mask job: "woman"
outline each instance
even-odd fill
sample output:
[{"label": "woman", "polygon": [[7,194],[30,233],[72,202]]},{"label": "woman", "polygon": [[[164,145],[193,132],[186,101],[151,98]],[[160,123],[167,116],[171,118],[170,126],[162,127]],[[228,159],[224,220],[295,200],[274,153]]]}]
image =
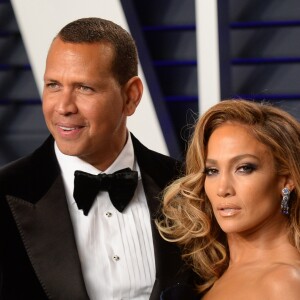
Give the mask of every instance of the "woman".
[{"label": "woman", "polygon": [[184,259],[204,280],[197,285],[197,290],[205,300],[239,299],[283,299],[287,300],[300,299],[300,125],[292,116],[280,109],[270,105],[241,100],[225,100],[215,105],[204,114],[197,123],[187,153],[185,175],[170,185],[165,192],[163,206],[163,216],[157,223],[161,234],[166,240],[177,243],[181,246]]}]

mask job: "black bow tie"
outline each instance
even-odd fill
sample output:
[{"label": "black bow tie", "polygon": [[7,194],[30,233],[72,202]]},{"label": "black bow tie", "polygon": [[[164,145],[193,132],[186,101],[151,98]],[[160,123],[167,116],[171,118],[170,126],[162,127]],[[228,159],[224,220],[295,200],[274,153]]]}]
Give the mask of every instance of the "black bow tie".
[{"label": "black bow tie", "polygon": [[74,188],[73,195],[79,209],[83,209],[84,215],[87,215],[99,191],[108,191],[110,198],[112,203],[118,211],[122,212],[133,197],[138,181],[138,174],[136,171],[132,171],[129,167],[118,171],[112,174],[107,174],[103,173],[96,175],[94,175],[80,171],[75,171]]}]

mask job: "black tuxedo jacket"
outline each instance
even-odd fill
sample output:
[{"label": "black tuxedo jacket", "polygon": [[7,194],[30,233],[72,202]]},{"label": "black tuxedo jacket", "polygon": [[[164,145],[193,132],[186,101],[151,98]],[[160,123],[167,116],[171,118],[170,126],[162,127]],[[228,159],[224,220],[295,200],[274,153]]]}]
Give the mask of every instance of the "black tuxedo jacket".
[{"label": "black tuxedo jacket", "polygon": [[[82,300],[89,299],[84,282],[69,213],[61,174],[54,150],[54,142],[51,135],[43,145],[31,155],[11,163],[0,170],[0,232],[1,236],[0,245],[0,299],[19,300],[24,299],[37,300],[50,299],[73,300]],[[168,157],[152,151],[143,146],[136,138],[132,136],[135,154],[140,167],[143,184],[151,216],[153,220],[157,215],[160,205],[159,194],[166,185],[178,175],[179,165],[176,161]],[[158,300],[162,290],[179,282],[186,283],[191,279],[192,274],[184,270],[179,251],[175,245],[165,242],[160,236],[152,219],[152,229],[156,268],[156,279],[150,299]]]}]

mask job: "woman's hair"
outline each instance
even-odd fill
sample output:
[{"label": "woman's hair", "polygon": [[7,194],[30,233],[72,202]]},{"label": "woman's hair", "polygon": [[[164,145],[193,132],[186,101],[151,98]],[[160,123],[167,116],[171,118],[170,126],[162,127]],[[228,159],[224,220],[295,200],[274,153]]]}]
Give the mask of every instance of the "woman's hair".
[{"label": "woman's hair", "polygon": [[97,43],[108,42],[114,48],[114,58],[112,62],[112,70],[115,77],[122,86],[124,84],[131,78],[138,75],[138,54],[135,42],[133,38],[125,29],[111,21],[95,17],[91,17],[87,18],[82,18],[71,22],[64,26],[59,32],[56,37],[67,43]]},{"label": "woman's hair", "polygon": [[210,108],[196,123],[192,137],[189,143],[186,159],[185,174],[167,187],[165,191],[161,218],[156,222],[161,234],[166,240],[178,243],[182,249],[184,259],[204,281],[198,286],[200,292],[207,289],[221,276],[228,266],[229,260],[227,241],[225,234],[220,228],[213,214],[212,208],[204,190],[205,172],[204,174],[208,141],[214,130],[226,122],[231,122],[246,125],[251,135],[271,150],[278,175],[288,175],[294,180],[295,188],[291,193],[290,204],[290,213],[288,217],[290,242],[300,251],[300,203],[299,199],[300,191],[300,127],[298,121],[285,111],[265,103],[259,103],[243,100],[224,100]]}]

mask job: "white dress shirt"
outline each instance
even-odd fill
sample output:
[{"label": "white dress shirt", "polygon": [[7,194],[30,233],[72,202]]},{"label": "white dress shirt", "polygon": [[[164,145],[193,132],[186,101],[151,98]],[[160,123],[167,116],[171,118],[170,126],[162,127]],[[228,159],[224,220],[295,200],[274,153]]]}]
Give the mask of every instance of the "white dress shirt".
[{"label": "white dress shirt", "polygon": [[141,179],[139,167],[135,159],[133,146],[129,133],[128,140],[123,150],[113,163],[104,173],[108,174],[127,167],[138,171],[138,185],[133,198],[122,214],[113,206],[107,192],[99,192],[87,216],[83,215],[83,210],[79,210],[73,197],[74,175],[75,170],[81,170],[95,175],[101,173],[98,169],[74,156],[63,155],[55,143],[55,151],[62,173],[68,203],[83,274],[87,291],[91,300],[123,300],[127,299],[148,300],[150,296],[155,279],[155,261],[149,212]]}]

